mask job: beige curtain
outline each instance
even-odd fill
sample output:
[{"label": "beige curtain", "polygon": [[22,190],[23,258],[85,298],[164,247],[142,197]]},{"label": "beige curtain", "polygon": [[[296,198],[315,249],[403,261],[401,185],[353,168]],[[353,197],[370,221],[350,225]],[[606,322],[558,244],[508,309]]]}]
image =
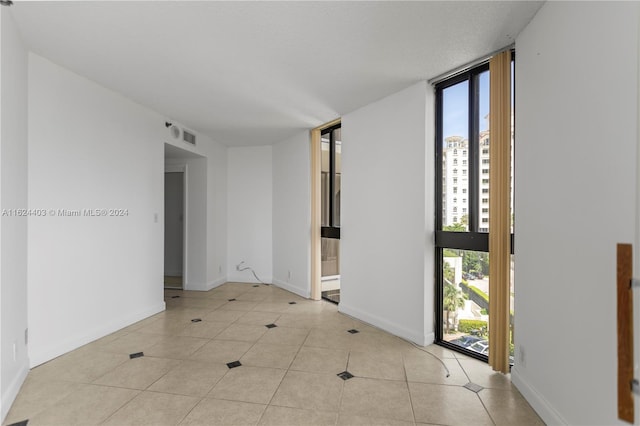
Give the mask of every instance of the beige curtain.
[{"label": "beige curtain", "polygon": [[510,239],[511,227],[510,194],[511,160],[511,51],[506,51],[494,56],[490,61],[490,181],[489,256],[490,260],[489,283],[490,306],[489,313],[489,363],[495,371],[509,373],[509,349],[510,335],[509,327],[510,305]]}]

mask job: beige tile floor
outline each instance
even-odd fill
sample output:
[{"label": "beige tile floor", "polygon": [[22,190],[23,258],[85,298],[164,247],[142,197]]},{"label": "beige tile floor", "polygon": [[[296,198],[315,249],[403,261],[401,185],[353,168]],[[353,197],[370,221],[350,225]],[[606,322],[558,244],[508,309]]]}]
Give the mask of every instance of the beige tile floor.
[{"label": "beige tile floor", "polygon": [[[484,363],[433,345],[422,350],[400,339],[338,312],[335,304],[309,301],[273,286],[228,283],[208,292],[166,290],[167,310],[32,369],[5,421],[6,425],[29,419],[29,425],[257,425],[539,425],[543,423],[506,376],[494,372]],[[462,387],[470,381],[485,387],[477,393]],[[356,376],[345,381],[336,375],[346,370]],[[450,370],[450,377],[433,354],[440,357]],[[230,369],[225,364],[239,360],[242,366]],[[130,359],[129,354],[143,351],[144,357]]]}]

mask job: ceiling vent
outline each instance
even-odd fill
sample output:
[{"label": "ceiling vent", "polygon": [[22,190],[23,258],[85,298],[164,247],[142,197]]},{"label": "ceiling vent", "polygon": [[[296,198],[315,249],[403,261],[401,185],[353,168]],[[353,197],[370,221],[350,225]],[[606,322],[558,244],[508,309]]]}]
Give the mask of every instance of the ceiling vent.
[{"label": "ceiling vent", "polygon": [[181,140],[190,144],[196,145],[196,135],[189,131],[182,129],[176,125],[175,125],[170,122],[165,122],[165,127],[168,129],[171,136],[174,140]]},{"label": "ceiling vent", "polygon": [[183,130],[182,135],[183,135],[183,139],[184,141],[193,145],[197,144],[196,143],[196,138],[195,134],[188,132],[190,131]]}]

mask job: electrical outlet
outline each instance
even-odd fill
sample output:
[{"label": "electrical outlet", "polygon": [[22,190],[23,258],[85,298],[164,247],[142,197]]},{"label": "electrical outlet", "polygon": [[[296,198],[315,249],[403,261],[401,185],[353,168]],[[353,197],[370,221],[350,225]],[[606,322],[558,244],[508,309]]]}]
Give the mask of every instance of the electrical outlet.
[{"label": "electrical outlet", "polygon": [[223,273],[222,272],[222,268],[220,264],[219,266],[219,274]]},{"label": "electrical outlet", "polygon": [[13,346],[13,361],[15,362],[17,359],[17,341],[14,341]]},{"label": "electrical outlet", "polygon": [[292,271],[288,270],[288,277],[287,281],[290,282],[291,278],[291,272]]},{"label": "electrical outlet", "polygon": [[518,345],[518,362],[521,366],[526,367],[526,361],[525,350],[524,346],[520,345],[519,347]]}]

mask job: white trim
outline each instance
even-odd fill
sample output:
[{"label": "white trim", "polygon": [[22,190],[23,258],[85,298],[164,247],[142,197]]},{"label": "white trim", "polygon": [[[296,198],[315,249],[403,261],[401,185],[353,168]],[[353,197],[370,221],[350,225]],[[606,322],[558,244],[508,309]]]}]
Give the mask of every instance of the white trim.
[{"label": "white trim", "polygon": [[57,357],[121,329],[149,317],[167,309],[164,301],[163,302],[153,305],[139,311],[126,315],[119,315],[116,320],[101,327],[95,328],[86,333],[75,335],[61,341],[57,345],[52,345],[37,352],[29,351],[30,363],[31,368],[35,367]]},{"label": "white trim", "polygon": [[494,56],[502,52],[507,50],[511,50],[515,48],[515,43],[512,44],[497,50],[487,55],[481,57],[475,60],[453,69],[449,71],[432,78],[427,81],[427,83],[433,86],[445,80],[452,78],[469,70],[483,63],[487,62]]},{"label": "white trim", "polygon": [[424,335],[424,342],[423,346],[427,346],[433,344],[435,341],[435,333],[433,332],[429,332]]},{"label": "white trim", "polygon": [[519,372],[516,365],[511,370],[511,380],[513,384],[520,392],[531,406],[547,425],[567,425],[569,424],[557,411],[534,387],[530,386],[524,378]]},{"label": "white trim", "polygon": [[340,274],[336,275],[326,276],[322,276],[321,278],[321,281],[329,281],[337,279],[340,279]]},{"label": "white trim", "polygon": [[227,277],[225,276],[210,282],[200,283],[189,283],[188,286],[185,284],[183,290],[194,291],[208,291],[219,286],[228,282]]},{"label": "white trim", "polygon": [[165,164],[165,173],[184,173],[186,170],[186,164]]},{"label": "white trim", "polygon": [[3,394],[0,403],[1,407],[0,419],[3,423],[24,382],[29,372],[29,360],[25,358],[25,361],[21,367],[18,373],[14,378]]},{"label": "white trim", "polygon": [[194,283],[193,282],[189,283],[183,280],[183,287],[180,289],[187,291],[207,291],[211,289],[208,287],[208,283],[204,282],[200,282]]},{"label": "white trim", "polygon": [[289,283],[277,279],[273,279],[273,285],[298,295],[304,298],[310,299],[311,295],[310,289],[302,289]]},{"label": "white trim", "polygon": [[392,322],[388,321],[377,316],[346,305],[342,301],[338,306],[338,310],[343,313],[372,325],[399,337],[403,338],[422,346],[426,346],[434,341],[434,333],[429,333],[425,334],[411,330]]},{"label": "white trim", "polygon": [[206,284],[206,291],[208,291],[221,285],[226,283],[227,282],[227,278],[226,277],[222,277],[218,279]]},{"label": "white trim", "polygon": [[[228,282],[247,283],[260,284],[261,282],[256,279],[251,271],[248,270],[244,271],[235,271],[228,275]],[[257,274],[259,278],[265,283],[268,284],[272,283],[272,276],[262,276],[259,274]]]},{"label": "white trim", "polygon": [[183,172],[183,207],[182,211],[183,219],[182,223],[183,229],[182,228],[183,236],[183,262],[182,266],[183,272],[182,274],[183,278],[183,289],[185,289],[185,285],[188,281],[189,275],[188,261],[189,257],[189,243],[188,234],[190,225],[189,220],[189,184],[188,186],[189,178],[189,170],[187,164],[182,164]]}]

